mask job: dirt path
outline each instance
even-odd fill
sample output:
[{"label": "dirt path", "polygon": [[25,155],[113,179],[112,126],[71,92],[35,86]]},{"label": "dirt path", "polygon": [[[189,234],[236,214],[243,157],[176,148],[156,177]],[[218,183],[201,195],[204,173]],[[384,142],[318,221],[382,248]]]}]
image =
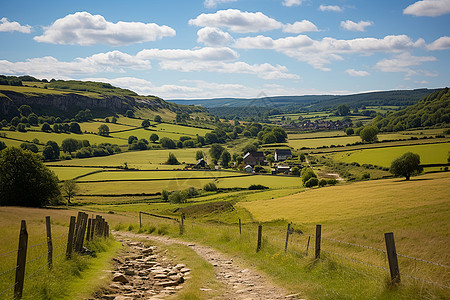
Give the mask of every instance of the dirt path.
[{"label": "dirt path", "polygon": [[230,257],[212,248],[191,243],[168,237],[139,234],[128,232],[114,232],[114,236],[131,239],[136,238],[145,239],[165,244],[172,244],[174,243],[186,245],[196,252],[202,258],[214,266],[217,280],[226,286],[226,293],[220,298],[225,300],[238,299],[252,300],[261,299],[298,299],[298,294],[290,295],[283,289],[276,286],[263,276],[254,270],[242,267]]}]

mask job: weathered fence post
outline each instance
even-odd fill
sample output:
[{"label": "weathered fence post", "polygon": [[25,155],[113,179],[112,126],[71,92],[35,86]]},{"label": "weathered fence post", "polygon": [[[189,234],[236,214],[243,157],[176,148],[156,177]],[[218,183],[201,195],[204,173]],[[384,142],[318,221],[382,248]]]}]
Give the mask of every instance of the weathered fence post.
[{"label": "weathered fence post", "polygon": [[256,252],[259,252],[261,248],[262,236],[262,225],[259,225],[258,228],[258,232],[257,247]]},{"label": "weathered fence post", "polygon": [[110,224],[106,223],[106,233],[105,237],[108,238],[109,238],[109,231],[110,233],[109,225]]},{"label": "weathered fence post", "polygon": [[242,231],[241,220],[239,217],[239,233],[241,236]]},{"label": "weathered fence post", "polygon": [[291,224],[289,222],[288,224],[286,236],[285,247],[285,252],[287,252],[288,243],[289,239],[290,229]]},{"label": "weathered fence post", "polygon": [[88,215],[85,213],[81,213],[81,219],[80,226],[77,233],[75,245],[75,251],[80,252],[81,252],[83,246],[83,242],[84,242],[86,228]]},{"label": "weathered fence post", "polygon": [[46,216],[46,229],[47,237],[48,255],[48,266],[50,270],[52,267],[53,249],[52,242],[51,229],[51,225],[50,216]]},{"label": "weathered fence post", "polygon": [[90,217],[88,220],[87,232],[86,236],[86,240],[88,241],[92,240],[90,239],[90,235],[92,224],[92,220]]},{"label": "weathered fence post", "polygon": [[96,222],[95,220],[96,226],[95,235],[98,236],[102,235],[101,234],[101,217],[100,215],[96,215]]},{"label": "weathered fence post", "polygon": [[310,237],[312,236],[308,236],[308,238],[307,243],[305,256],[308,256],[308,252],[310,241]]},{"label": "weathered fence post", "polygon": [[66,258],[69,259],[71,258],[74,242],[74,238],[75,226],[76,218],[75,216],[71,216],[70,218],[69,231],[68,236],[68,240],[66,252]]},{"label": "weathered fence post", "polygon": [[388,233],[385,233],[386,252],[387,252],[391,278],[391,282],[394,283],[400,283],[400,275],[397,256],[394,238],[394,236],[392,232]]},{"label": "weathered fence post", "polygon": [[321,225],[316,225],[316,229],[315,246],[315,259],[319,259],[320,257],[321,238]]},{"label": "weathered fence post", "polygon": [[25,273],[26,259],[27,252],[28,236],[26,225],[26,220],[21,220],[21,226],[19,238],[18,252],[17,257],[17,262],[15,278],[14,295],[14,299],[21,299],[23,290]]},{"label": "weathered fence post", "polygon": [[184,225],[185,215],[183,212],[181,215],[180,230],[180,234],[183,234],[184,232]]},{"label": "weathered fence post", "polygon": [[76,223],[74,235],[74,245],[73,247],[75,251],[76,249],[75,242],[76,244],[79,228],[81,225],[83,212],[78,212],[77,219],[76,218]]},{"label": "weathered fence post", "polygon": [[92,218],[91,225],[91,229],[89,233],[90,237],[90,240],[93,240],[94,236],[94,233],[97,225],[96,224],[96,219]]},{"label": "weathered fence post", "polygon": [[141,212],[139,212],[139,222],[140,228],[139,226],[140,230],[142,227],[141,214]]}]

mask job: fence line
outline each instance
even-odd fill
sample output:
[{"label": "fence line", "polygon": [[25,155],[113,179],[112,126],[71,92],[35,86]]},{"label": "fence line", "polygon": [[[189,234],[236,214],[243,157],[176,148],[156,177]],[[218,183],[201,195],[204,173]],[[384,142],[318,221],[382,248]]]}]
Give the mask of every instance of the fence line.
[{"label": "fence line", "polygon": [[341,257],[357,263],[363,264],[367,266],[376,268],[388,271],[388,269],[384,267],[378,266],[368,263],[348,257],[344,255],[330,251],[322,249],[321,250],[321,251]]},{"label": "fence line", "polygon": [[369,246],[346,242],[330,238],[325,237],[321,237],[324,239],[339,243],[346,244],[348,245],[360,247],[375,250],[384,253],[386,253],[386,251],[384,250]]},{"label": "fence line", "polygon": [[435,285],[443,288],[450,289],[450,287],[445,285],[440,284],[432,281],[430,281],[420,278],[407,274],[401,274],[404,276],[411,278],[415,280],[418,280],[426,283]]},{"label": "fence line", "polygon": [[14,267],[8,270],[1,273],[0,272],[0,276],[1,276],[7,273],[17,269],[17,266]]},{"label": "fence line", "polygon": [[18,250],[14,250],[10,251],[0,254],[0,256],[4,256],[9,254],[18,252]]},{"label": "fence line", "polygon": [[431,264],[442,267],[446,268],[450,268],[450,266],[448,266],[441,264],[429,261],[422,259],[412,257],[405,255],[404,255],[397,253],[398,256],[410,259],[417,261],[418,261],[426,263]]}]

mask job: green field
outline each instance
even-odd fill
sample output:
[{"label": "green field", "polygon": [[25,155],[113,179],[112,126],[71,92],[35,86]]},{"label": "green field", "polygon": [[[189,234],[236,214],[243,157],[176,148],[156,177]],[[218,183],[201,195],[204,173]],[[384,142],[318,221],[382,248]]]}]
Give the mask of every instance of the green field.
[{"label": "green field", "polygon": [[215,178],[237,176],[241,176],[246,174],[234,172],[208,171],[168,171],[161,170],[157,171],[107,171],[86,176],[81,179],[83,181],[89,181],[112,180],[134,180],[157,179],[166,179],[189,178],[200,178],[198,177]]},{"label": "green field", "polygon": [[334,159],[340,161],[348,163],[355,162],[362,164],[373,164],[386,167],[389,167],[394,159],[402,155],[407,152],[412,152],[420,155],[422,164],[440,164],[447,163],[448,152],[450,151],[450,143],[442,143],[438,144],[416,145],[410,146],[406,146],[372,149],[368,149],[344,152],[337,153],[333,155]]},{"label": "green field", "polygon": [[102,124],[107,125],[110,131],[111,132],[123,130],[127,130],[132,129],[132,127],[124,125],[111,123],[107,123],[102,121],[98,121],[94,122],[86,122],[80,123],[81,131],[83,132],[87,131],[88,132],[98,133],[98,129]]},{"label": "green field", "polygon": [[50,167],[51,170],[58,176],[59,180],[69,180],[79,176],[93,172],[103,170],[99,168],[74,167]]}]

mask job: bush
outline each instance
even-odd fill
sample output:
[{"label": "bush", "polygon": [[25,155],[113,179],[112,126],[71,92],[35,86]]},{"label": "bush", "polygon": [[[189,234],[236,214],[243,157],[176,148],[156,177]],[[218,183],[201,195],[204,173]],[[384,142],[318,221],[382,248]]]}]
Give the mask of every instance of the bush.
[{"label": "bush", "polygon": [[305,188],[306,187],[310,188],[318,185],[319,184],[319,180],[315,177],[311,177],[305,184]]},{"label": "bush", "polygon": [[296,166],[294,166],[291,170],[291,174],[297,176],[301,175],[300,174],[300,169]]},{"label": "bush", "polygon": [[251,190],[260,190],[269,189],[268,187],[263,185],[257,184],[253,184],[251,185],[250,185],[248,189]]},{"label": "bush", "polygon": [[319,182],[319,186],[321,187],[326,186],[328,182],[327,181],[326,179],[321,179]]},{"label": "bush", "polygon": [[309,179],[313,178],[317,178],[317,176],[311,168],[307,167],[308,168],[304,168],[301,173],[301,178],[304,185]]},{"label": "bush", "polygon": [[196,188],[192,187],[188,187],[190,188],[186,189],[187,196],[190,197],[194,197],[198,195],[199,195],[199,191]]},{"label": "bush", "polygon": [[371,176],[370,173],[365,173],[362,175],[362,179],[370,179]]},{"label": "bush", "polygon": [[169,202],[172,203],[178,204],[179,203],[185,203],[188,196],[186,192],[184,191],[175,191],[171,193],[168,198]]},{"label": "bush", "polygon": [[171,165],[178,165],[180,164],[176,157],[173,153],[169,152],[169,156],[167,161],[166,164]]},{"label": "bush", "polygon": [[217,191],[218,189],[215,183],[211,182],[206,184],[205,184],[203,189],[206,191]]},{"label": "bush", "polygon": [[161,194],[161,199],[165,201],[168,201],[170,193],[168,192],[170,191],[164,190],[163,190]]},{"label": "bush", "polygon": [[331,179],[329,179],[328,182],[329,185],[336,185],[337,184],[337,180],[333,178]]}]

